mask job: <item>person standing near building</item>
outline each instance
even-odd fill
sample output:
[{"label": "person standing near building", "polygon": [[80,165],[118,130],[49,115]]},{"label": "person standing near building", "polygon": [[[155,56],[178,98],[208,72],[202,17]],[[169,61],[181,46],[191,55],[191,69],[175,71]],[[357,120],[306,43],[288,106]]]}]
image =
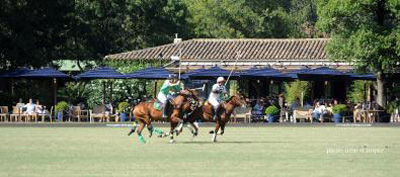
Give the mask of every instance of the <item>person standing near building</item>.
[{"label": "person standing near building", "polygon": [[225,86],[225,79],[222,77],[218,77],[217,79],[217,83],[212,86],[212,89],[209,96],[208,101],[212,106],[212,108],[213,120],[217,120],[219,109],[220,111],[220,104],[224,97],[227,93]]},{"label": "person standing near building", "polygon": [[278,101],[280,108],[280,122],[283,122],[285,119],[287,110],[286,109],[286,101],[283,93],[282,93],[278,95],[280,96],[279,97]]}]

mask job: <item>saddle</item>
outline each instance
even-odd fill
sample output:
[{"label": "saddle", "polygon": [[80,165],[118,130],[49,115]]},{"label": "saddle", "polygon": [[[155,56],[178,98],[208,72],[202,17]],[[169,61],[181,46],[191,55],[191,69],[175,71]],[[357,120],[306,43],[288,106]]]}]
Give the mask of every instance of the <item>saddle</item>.
[{"label": "saddle", "polygon": [[[163,107],[161,101],[160,101],[157,99],[155,99],[153,106],[155,109],[161,111]],[[173,100],[171,99],[166,100],[168,101],[170,105],[173,105]]]},{"label": "saddle", "polygon": [[161,102],[158,100],[156,100],[153,105],[153,107],[157,110],[161,111],[162,109]]}]

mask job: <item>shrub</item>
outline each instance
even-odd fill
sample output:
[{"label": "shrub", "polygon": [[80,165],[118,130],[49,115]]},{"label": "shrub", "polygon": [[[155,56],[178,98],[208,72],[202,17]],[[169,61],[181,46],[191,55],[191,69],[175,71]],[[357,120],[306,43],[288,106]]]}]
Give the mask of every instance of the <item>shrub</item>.
[{"label": "shrub", "polygon": [[333,105],[332,111],[333,113],[337,113],[341,114],[348,111],[348,109],[347,105],[343,104],[338,104],[334,106]]},{"label": "shrub", "polygon": [[55,107],[55,111],[58,112],[60,112],[67,111],[69,108],[68,104],[66,103],[68,102],[62,101],[60,103],[59,101]]},{"label": "shrub", "polygon": [[295,98],[300,98],[300,101],[307,100],[310,96],[310,91],[311,85],[310,87],[310,82],[306,81],[297,81],[299,80],[289,83],[284,83],[284,86],[286,94],[285,96],[287,101],[290,105],[292,103],[297,99]]},{"label": "shrub", "polygon": [[[353,81],[352,86],[351,84],[350,89],[348,93],[347,94],[347,98],[355,103],[362,102],[366,101],[366,96],[365,91],[366,93],[366,88],[369,88],[371,84],[371,82],[369,81]],[[365,87],[364,85],[365,83]]]},{"label": "shrub", "polygon": [[279,113],[279,109],[275,106],[270,106],[266,109],[265,113],[268,114],[274,115]]},{"label": "shrub", "polygon": [[395,109],[400,107],[400,100],[396,100],[391,102],[390,102],[387,107],[387,112],[390,113],[394,113]]},{"label": "shrub", "polygon": [[127,102],[120,102],[118,106],[117,112],[118,111],[120,113],[126,113],[130,111],[130,104]]}]

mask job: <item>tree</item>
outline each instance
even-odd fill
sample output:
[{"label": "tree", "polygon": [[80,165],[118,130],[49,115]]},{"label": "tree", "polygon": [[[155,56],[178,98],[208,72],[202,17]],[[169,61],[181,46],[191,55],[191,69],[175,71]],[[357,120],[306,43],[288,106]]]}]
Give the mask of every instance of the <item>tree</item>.
[{"label": "tree", "polygon": [[251,0],[199,0],[186,0],[184,1],[188,8],[189,12],[188,21],[189,21],[194,32],[195,37],[208,37],[221,38],[252,38],[275,37],[287,37],[290,30],[289,21],[290,17],[285,8],[284,4],[287,4],[287,0],[283,2],[274,0],[263,1]]},{"label": "tree", "polygon": [[74,59],[79,61],[94,60],[101,61],[105,55],[133,50],[168,43],[173,39],[175,33],[185,36],[190,36],[191,31],[186,20],[188,12],[184,3],[178,0],[132,0],[128,1],[112,0],[63,0],[41,1],[15,0],[17,1],[3,0],[0,9],[0,69],[16,68],[22,66],[32,66],[36,68],[43,66],[51,65],[52,60],[67,59]]},{"label": "tree", "polygon": [[312,37],[319,36],[318,31],[316,31],[315,26],[316,23],[318,18],[317,15],[317,9],[315,0],[291,0],[289,9],[291,23],[290,22],[291,28],[290,36],[297,37]]},{"label": "tree", "polygon": [[111,0],[75,0],[75,10],[71,15],[74,19],[70,22],[68,31],[69,41],[67,47],[66,57],[79,60],[92,59],[101,59],[108,54],[123,52],[167,43],[171,41],[175,33],[185,34],[187,30],[184,17],[186,16],[185,6],[177,0],[168,0],[170,1],[158,0],[128,1]]},{"label": "tree", "polygon": [[289,83],[285,82],[284,85],[286,95],[285,96],[288,103],[292,103],[298,98],[303,102],[309,98],[310,88],[311,87],[310,82],[306,81],[302,81],[296,80],[296,81]]},{"label": "tree", "polygon": [[385,85],[387,81],[387,74],[399,66],[400,58],[400,30],[399,26],[400,18],[400,1],[394,0],[340,0],[319,0],[317,1],[319,19],[317,23],[318,28],[330,34],[332,38],[327,47],[327,51],[330,58],[340,60],[342,59],[353,62],[360,68],[365,70],[370,69],[377,75],[377,86],[378,92],[377,101],[379,105],[385,107],[386,103],[386,89]]},{"label": "tree", "polygon": [[50,63],[52,60],[60,57],[62,52],[62,47],[65,43],[67,38],[65,34],[66,28],[65,24],[71,19],[67,14],[73,10],[73,5],[72,1],[66,0],[38,1],[18,0],[14,1],[8,0],[3,0],[0,7],[0,69],[4,69],[15,68],[19,66],[28,66],[39,67]]}]

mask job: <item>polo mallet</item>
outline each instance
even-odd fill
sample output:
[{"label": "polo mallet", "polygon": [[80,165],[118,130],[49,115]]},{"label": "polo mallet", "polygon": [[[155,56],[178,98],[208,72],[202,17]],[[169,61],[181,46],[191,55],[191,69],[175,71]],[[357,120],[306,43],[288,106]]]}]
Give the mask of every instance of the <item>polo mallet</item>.
[{"label": "polo mallet", "polygon": [[178,60],[179,64],[178,69],[179,67],[178,72],[178,80],[180,80],[181,72],[181,63],[180,59],[181,53],[180,48],[179,51]]},{"label": "polo mallet", "polygon": [[194,88],[195,90],[199,90],[204,91],[206,86],[206,84],[202,84],[204,85],[202,87]]},{"label": "polo mallet", "polygon": [[236,63],[237,65],[238,60],[241,56],[240,52],[237,52],[236,62],[235,63],[232,69],[231,70],[231,71],[225,83],[225,87],[226,86],[232,74],[234,69],[236,68]]}]

